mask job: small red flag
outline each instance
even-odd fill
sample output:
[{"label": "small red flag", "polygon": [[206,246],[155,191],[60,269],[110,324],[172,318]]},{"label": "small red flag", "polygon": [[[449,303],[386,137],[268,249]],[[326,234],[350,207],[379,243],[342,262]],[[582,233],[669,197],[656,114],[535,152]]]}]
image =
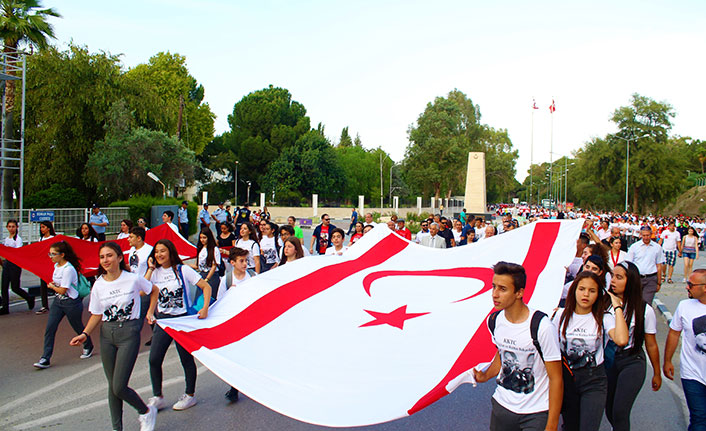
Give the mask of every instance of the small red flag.
[{"label": "small red flag", "polygon": [[552,98],[552,103],[549,108],[550,112],[550,113],[554,113],[556,109],[555,107],[555,103],[553,99]]},{"label": "small red flag", "polygon": [[539,109],[536,104],[536,102],[534,98],[533,99],[533,104],[532,108],[536,110]]}]

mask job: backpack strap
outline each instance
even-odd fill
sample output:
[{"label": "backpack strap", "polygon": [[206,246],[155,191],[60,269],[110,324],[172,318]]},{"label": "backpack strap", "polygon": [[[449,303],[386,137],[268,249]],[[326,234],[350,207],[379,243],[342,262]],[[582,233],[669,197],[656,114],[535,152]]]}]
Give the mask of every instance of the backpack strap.
[{"label": "backpack strap", "polygon": [[540,344],[538,340],[538,333],[541,320],[547,316],[546,314],[538,310],[534,312],[530,325],[530,331],[532,340],[535,347],[543,361],[544,361],[543,353]]},{"label": "backpack strap", "polygon": [[487,323],[489,329],[491,333],[491,335],[494,335],[494,332],[496,324],[497,317],[500,311],[495,311],[489,315]]}]

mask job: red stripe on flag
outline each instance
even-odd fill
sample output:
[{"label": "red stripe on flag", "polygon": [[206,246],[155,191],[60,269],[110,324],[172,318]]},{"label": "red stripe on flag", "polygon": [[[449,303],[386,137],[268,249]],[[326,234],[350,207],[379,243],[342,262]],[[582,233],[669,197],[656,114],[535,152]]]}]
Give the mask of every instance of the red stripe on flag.
[{"label": "red stripe on flag", "polygon": [[401,251],[411,244],[395,235],[390,234],[357,259],[328,266],[281,286],[265,295],[254,302],[244,310],[226,321],[216,326],[186,332],[165,327],[166,332],[174,338],[179,344],[191,353],[203,347],[210,349],[220,348],[238,341],[267,325],[293,307],[305,300],[328,289],[342,280],[360,271],[380,264]]},{"label": "red stripe on flag", "polygon": [[[487,354],[492,351],[494,356],[495,347],[490,334],[486,326],[480,326],[447,374],[434,388],[420,399],[408,412],[411,415],[425,408],[444,396],[448,395],[446,388],[448,383],[462,373],[479,363],[486,362],[493,357]],[[523,299],[528,303],[535,290],[537,279],[546,266],[554,244],[557,238],[560,226],[560,222],[540,222],[535,225],[531,242],[523,265],[527,274],[527,280]],[[488,314],[489,315],[495,310],[491,310]]]},{"label": "red stripe on flag", "polygon": [[492,289],[492,282],[493,270],[489,268],[484,268],[474,267],[472,268],[454,268],[437,270],[415,271],[381,271],[369,274],[364,278],[363,283],[365,291],[371,297],[370,291],[372,283],[381,278],[392,276],[432,276],[449,277],[472,278],[482,281],[484,285],[482,289],[469,297],[454,301],[459,302],[470,299]]}]

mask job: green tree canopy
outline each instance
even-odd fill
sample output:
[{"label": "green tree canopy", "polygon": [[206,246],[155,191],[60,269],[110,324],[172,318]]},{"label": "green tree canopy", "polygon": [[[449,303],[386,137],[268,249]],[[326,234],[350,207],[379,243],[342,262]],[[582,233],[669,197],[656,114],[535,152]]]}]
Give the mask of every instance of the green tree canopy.
[{"label": "green tree canopy", "polygon": [[105,201],[127,198],[136,193],[157,192],[161,187],[147,176],[148,171],[156,174],[166,186],[173,185],[182,178],[188,181],[193,180],[194,153],[180,141],[163,132],[150,130],[140,127],[134,127],[134,116],[128,109],[126,101],[120,100],[113,105],[108,113],[105,139],[96,143],[94,152],[90,155],[86,167],[86,181],[97,188],[99,198]]}]

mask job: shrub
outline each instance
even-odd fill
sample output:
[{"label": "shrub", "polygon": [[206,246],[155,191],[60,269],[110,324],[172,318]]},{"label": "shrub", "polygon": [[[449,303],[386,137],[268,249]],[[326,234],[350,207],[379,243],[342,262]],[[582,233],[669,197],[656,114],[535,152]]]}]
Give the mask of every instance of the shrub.
[{"label": "shrub", "polygon": [[85,196],[83,195],[74,188],[64,187],[57,184],[53,184],[49,188],[37,192],[29,196],[24,200],[23,205],[26,208],[84,208],[88,206]]},{"label": "shrub", "polygon": [[419,214],[415,212],[408,212],[406,216],[406,220],[409,222],[410,221],[415,222],[419,222],[428,218],[431,214],[427,212],[423,212]]}]

